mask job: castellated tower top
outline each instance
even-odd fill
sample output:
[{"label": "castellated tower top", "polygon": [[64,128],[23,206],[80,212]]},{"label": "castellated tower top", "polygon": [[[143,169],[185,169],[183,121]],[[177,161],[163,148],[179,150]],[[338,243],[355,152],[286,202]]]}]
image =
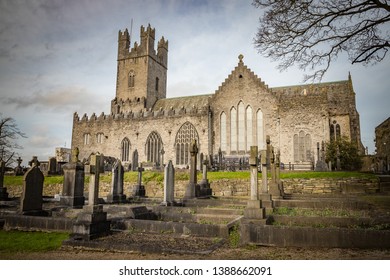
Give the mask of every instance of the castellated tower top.
[{"label": "castellated tower top", "polygon": [[[155,29],[148,25],[147,27],[141,26],[140,31],[140,45],[136,41],[131,48],[131,40],[128,29],[119,32],[118,37],[117,79],[116,92],[115,104],[131,104],[131,106],[123,105],[118,107],[117,105],[111,108],[113,113],[125,113],[131,111],[147,108],[151,108],[158,99],[166,98],[167,71],[168,59],[168,41],[163,37],[157,42],[157,51],[155,48]],[[133,102],[119,102],[129,100]]]}]

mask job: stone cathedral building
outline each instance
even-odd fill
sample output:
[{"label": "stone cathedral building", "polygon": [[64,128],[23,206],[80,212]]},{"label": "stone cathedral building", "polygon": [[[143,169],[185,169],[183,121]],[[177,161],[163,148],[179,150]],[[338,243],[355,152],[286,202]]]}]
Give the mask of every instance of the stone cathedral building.
[{"label": "stone cathedral building", "polygon": [[125,163],[140,162],[159,165],[171,159],[176,167],[186,167],[189,163],[189,146],[192,139],[197,139],[199,154],[208,155],[216,155],[220,149],[225,158],[240,158],[248,156],[251,145],[257,145],[264,150],[266,135],[270,135],[273,146],[281,151],[281,163],[311,164],[317,161],[317,143],[326,142],[335,137],[346,136],[361,147],[359,115],[356,109],[355,95],[350,74],[346,80],[327,83],[270,88],[245,64],[243,55],[239,56],[237,65],[214,93],[204,95],[167,98],[168,42],[163,36],[159,41],[155,50],[155,30],[149,26],[140,28],[140,43],[135,42],[132,47],[128,30],[118,32],[118,46],[116,94],[111,103],[111,113],[90,116],[74,114],[72,137],[72,148],[79,147],[79,159],[88,158],[91,153],[101,152],[105,155],[121,159]]}]

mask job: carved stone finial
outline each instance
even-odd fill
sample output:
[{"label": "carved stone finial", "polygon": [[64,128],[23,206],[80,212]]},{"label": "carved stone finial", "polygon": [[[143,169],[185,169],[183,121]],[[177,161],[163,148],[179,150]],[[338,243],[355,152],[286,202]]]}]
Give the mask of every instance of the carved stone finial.
[{"label": "carved stone finial", "polygon": [[239,63],[242,63],[243,61],[244,56],[241,54],[237,57],[239,58]]}]

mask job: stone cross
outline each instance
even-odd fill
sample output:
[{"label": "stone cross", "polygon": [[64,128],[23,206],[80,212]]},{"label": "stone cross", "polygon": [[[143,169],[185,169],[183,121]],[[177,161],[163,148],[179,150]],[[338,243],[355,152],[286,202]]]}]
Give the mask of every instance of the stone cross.
[{"label": "stone cross", "polygon": [[23,181],[23,192],[21,198],[21,204],[20,211],[24,214],[28,215],[42,212],[42,207],[43,201],[42,196],[43,190],[44,176],[38,166],[37,161],[37,157],[34,157],[32,161],[32,167],[28,170],[24,176]]},{"label": "stone cross", "polygon": [[219,147],[218,154],[219,169],[220,170],[222,170],[222,165],[223,155],[221,150]]},{"label": "stone cross", "polygon": [[38,167],[40,165],[40,161],[39,163],[37,156],[33,156],[32,160],[28,162],[30,163],[29,164],[31,167],[36,166]]},{"label": "stone cross", "polygon": [[265,150],[261,150],[261,156],[262,174],[262,187],[261,192],[264,193],[268,193],[268,188],[267,171],[267,151]]},{"label": "stone cross", "polygon": [[170,159],[168,163],[165,167],[164,172],[164,196],[163,200],[162,205],[169,206],[174,204],[174,185],[175,181],[174,180],[175,174],[175,170],[171,160]]},{"label": "stone cross", "polygon": [[21,164],[23,160],[22,160],[20,156],[17,160],[18,166],[16,167],[21,168]]},{"label": "stone cross", "polygon": [[138,152],[136,148],[134,152],[133,151],[132,164],[132,171],[137,171],[138,165]]},{"label": "stone cross", "polygon": [[145,169],[142,166],[142,164],[137,168],[138,172],[138,177],[137,184],[133,186],[132,192],[133,196],[138,197],[145,197],[146,191],[145,192],[145,188],[142,184],[142,173]]}]

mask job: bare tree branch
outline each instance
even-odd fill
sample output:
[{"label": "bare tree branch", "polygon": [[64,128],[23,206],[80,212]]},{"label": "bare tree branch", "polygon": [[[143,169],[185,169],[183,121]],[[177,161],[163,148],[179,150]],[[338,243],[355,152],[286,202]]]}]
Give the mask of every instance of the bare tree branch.
[{"label": "bare tree branch", "polygon": [[254,41],[256,49],[263,55],[276,61],[280,61],[278,68],[284,70],[295,65],[304,70],[309,69],[315,72],[305,76],[305,80],[321,80],[333,61],[343,52],[348,54],[351,63],[361,63],[365,65],[373,64],[383,61],[390,47],[389,43],[390,1],[386,0],[298,0],[254,0],[252,5],[265,11],[259,20],[260,25]]}]

